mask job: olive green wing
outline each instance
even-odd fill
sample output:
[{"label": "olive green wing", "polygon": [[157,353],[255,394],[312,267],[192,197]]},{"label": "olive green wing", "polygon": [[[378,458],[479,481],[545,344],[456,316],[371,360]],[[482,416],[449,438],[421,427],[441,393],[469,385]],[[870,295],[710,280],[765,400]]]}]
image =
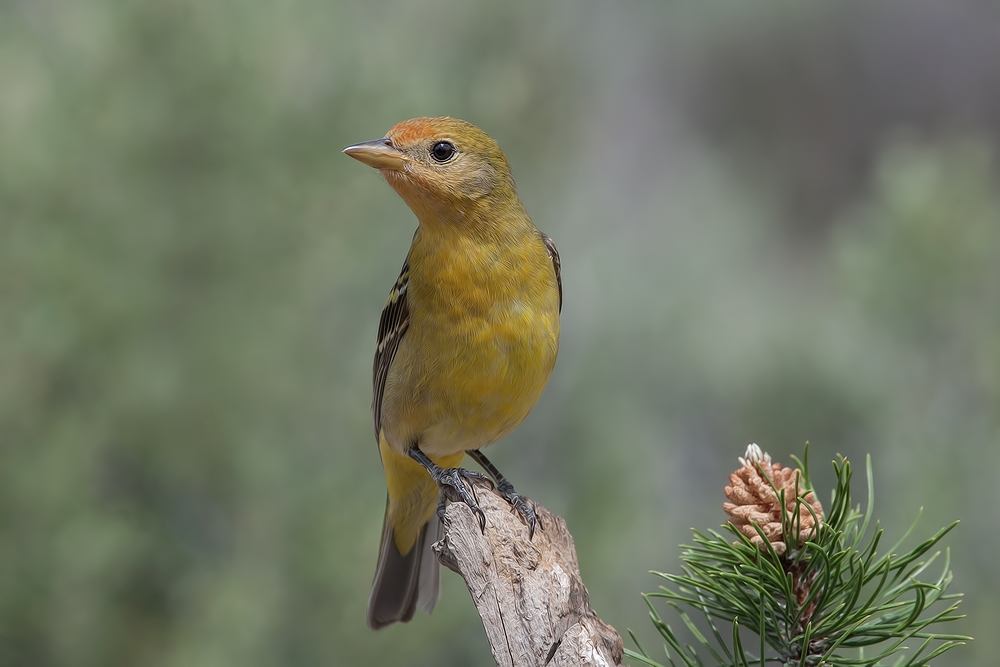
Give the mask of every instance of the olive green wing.
[{"label": "olive green wing", "polygon": [[557,249],[553,241],[548,235],[541,233],[541,237],[553,264],[559,293],[559,308],[561,313],[563,297],[561,274],[561,260]]},{"label": "olive green wing", "polygon": [[377,345],[373,367],[373,387],[372,410],[376,443],[378,442],[382,416],[382,407],[387,377],[394,358],[399,348],[400,342],[408,329],[410,317],[407,299],[407,290],[409,274],[409,258],[407,257],[395,284],[390,291],[385,305],[382,311],[378,330]]}]

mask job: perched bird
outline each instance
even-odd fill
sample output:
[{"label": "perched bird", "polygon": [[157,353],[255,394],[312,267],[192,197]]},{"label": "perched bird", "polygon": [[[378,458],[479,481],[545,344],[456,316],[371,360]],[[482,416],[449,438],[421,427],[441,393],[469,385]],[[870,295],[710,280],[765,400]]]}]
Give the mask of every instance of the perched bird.
[{"label": "perched bird", "polygon": [[534,530],[535,512],[479,450],[505,437],[525,419],[544,390],[557,358],[562,292],[559,255],[552,240],[534,226],[519,199],[506,157],[493,139],[472,124],[452,118],[418,118],[398,123],[384,138],[348,146],[344,153],[378,170],[412,210],[419,222],[403,267],[382,311],[374,362],[372,407],[375,436],[386,478],[388,494],[379,558],[367,612],[368,626],[374,629],[411,619],[417,607],[430,613],[439,595],[438,562],[429,549],[438,536],[442,495],[468,503],[485,531],[485,516],[466,486],[466,479],[490,479],[459,467],[467,453],[486,470],[498,490]]}]

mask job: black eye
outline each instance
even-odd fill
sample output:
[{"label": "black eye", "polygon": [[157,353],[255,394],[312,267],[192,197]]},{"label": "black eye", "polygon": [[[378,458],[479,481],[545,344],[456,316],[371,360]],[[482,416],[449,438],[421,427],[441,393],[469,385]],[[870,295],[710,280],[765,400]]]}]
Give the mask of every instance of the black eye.
[{"label": "black eye", "polygon": [[455,146],[450,141],[439,141],[431,148],[431,155],[433,159],[439,162],[445,162],[452,158],[456,152]]}]

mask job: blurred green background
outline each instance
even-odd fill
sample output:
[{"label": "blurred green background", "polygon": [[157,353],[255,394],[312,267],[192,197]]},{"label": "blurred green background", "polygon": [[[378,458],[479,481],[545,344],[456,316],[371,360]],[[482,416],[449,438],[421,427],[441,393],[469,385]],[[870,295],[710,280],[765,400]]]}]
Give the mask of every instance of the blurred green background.
[{"label": "blurred green background", "polygon": [[379,312],[408,247],[416,219],[376,173],[339,153],[349,143],[378,137],[402,118],[442,114],[466,118],[490,132],[507,152],[528,211],[562,251],[565,290],[561,355],[548,390],[524,426],[489,454],[522,492],[568,518],[595,609],[605,620],[656,645],[639,592],[657,586],[648,569],[674,570],[690,529],[722,524],[723,485],[749,441],[783,461],[809,440],[817,485],[828,498],[829,460],[838,452],[875,464],[877,513],[894,542],[923,505],[920,537],[960,518],[948,544],[967,619],[950,629],[978,638],[934,664],[991,666],[1000,650],[1000,512],[995,495],[1000,454],[1000,9],[973,0],[823,4],[774,3],[424,2],[13,0],[0,4],[0,666],[492,665],[484,634],[462,581],[446,571],[439,608],[407,625],[369,633],[363,621],[383,514],[384,485],[369,418],[371,360]]}]

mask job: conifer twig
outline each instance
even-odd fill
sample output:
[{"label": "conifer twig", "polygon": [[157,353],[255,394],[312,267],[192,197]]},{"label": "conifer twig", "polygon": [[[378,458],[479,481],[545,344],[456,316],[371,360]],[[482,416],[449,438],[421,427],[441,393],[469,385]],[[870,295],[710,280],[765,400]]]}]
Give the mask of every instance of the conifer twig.
[{"label": "conifer twig", "polygon": [[[652,622],[665,641],[667,664],[694,667],[711,664],[725,666],[873,667],[890,664],[908,667],[919,667],[971,638],[938,631],[938,624],[963,618],[956,612],[960,595],[946,593],[952,578],[947,550],[939,577],[929,583],[918,579],[941,553],[929,553],[957,522],[901,554],[898,550],[913,528],[888,552],[878,553],[883,531],[873,519],[872,463],[867,460],[868,503],[864,513],[850,498],[851,466],[842,456],[833,462],[837,483],[825,515],[812,489],[804,456],[797,470],[771,463],[769,456],[752,444],[726,489],[727,534],[695,532],[693,545],[684,547],[681,555],[683,574],[655,573],[671,584],[645,596]],[[697,643],[684,646],[652,602],[662,599],[677,613]],[[626,650],[628,656],[653,667],[660,667],[631,635],[639,652]],[[688,614],[688,608],[698,612],[697,624]],[[723,630],[732,627],[731,640],[725,640]],[[714,663],[703,661],[702,653],[710,655]],[[756,642],[743,642],[756,633]]]}]

